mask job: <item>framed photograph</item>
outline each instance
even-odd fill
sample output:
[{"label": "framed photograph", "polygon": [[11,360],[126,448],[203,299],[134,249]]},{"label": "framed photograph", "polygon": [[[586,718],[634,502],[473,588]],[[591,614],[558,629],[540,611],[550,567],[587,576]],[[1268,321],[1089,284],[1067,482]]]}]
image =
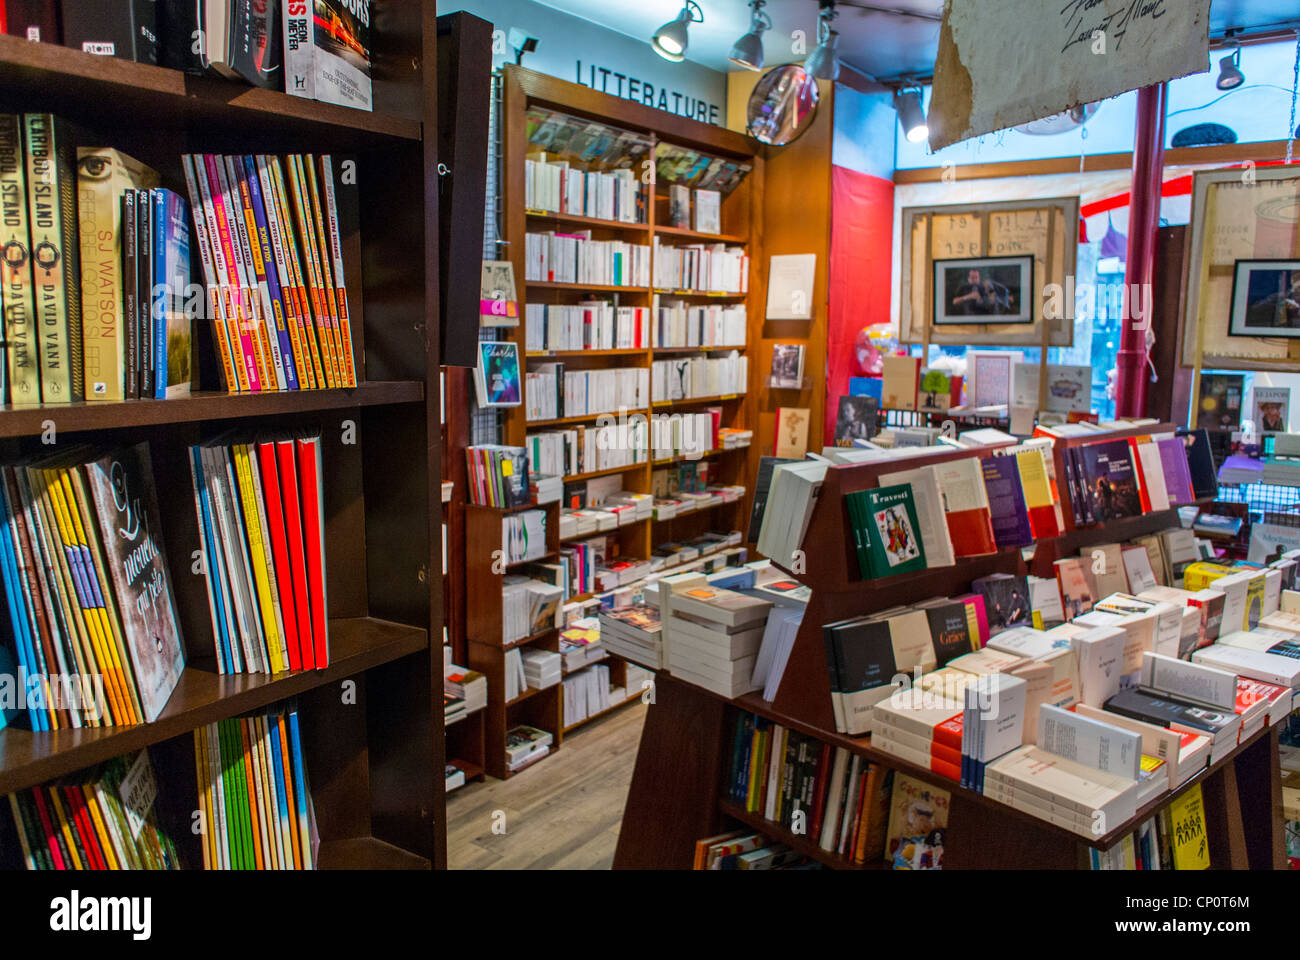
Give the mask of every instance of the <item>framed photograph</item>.
[{"label": "framed photograph", "polygon": [[1033,288],[1034,258],[1030,256],[998,257],[958,259],[941,259],[933,261],[934,279],[934,310],[933,321],[935,325],[1030,324],[1034,323],[1033,306]]},{"label": "framed photograph", "polygon": [[1233,336],[1300,338],[1300,260],[1236,260],[1234,267],[1231,320],[1228,333]]}]

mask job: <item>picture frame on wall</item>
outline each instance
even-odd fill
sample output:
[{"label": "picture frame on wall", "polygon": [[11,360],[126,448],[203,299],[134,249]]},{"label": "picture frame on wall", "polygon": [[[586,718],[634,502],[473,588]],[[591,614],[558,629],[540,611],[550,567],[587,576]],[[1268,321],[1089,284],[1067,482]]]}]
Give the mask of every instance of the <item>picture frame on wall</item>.
[{"label": "picture frame on wall", "polygon": [[934,261],[933,320],[935,325],[1033,324],[1034,256],[1026,255],[956,259],[939,259]]},{"label": "picture frame on wall", "polygon": [[1238,259],[1234,265],[1231,318],[1228,331],[1230,336],[1273,337],[1300,339],[1300,259],[1277,260]]}]

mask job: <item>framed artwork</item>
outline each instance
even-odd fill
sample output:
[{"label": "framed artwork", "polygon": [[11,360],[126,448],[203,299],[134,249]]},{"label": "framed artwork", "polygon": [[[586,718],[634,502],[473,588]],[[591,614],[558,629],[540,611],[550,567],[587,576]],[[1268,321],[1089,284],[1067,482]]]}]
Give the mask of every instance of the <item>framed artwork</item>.
[{"label": "framed artwork", "polygon": [[1287,260],[1236,260],[1234,267],[1231,317],[1228,332],[1232,336],[1300,338],[1300,259]]},{"label": "framed artwork", "polygon": [[[899,334],[900,343],[1019,347],[1070,347],[1074,342],[1073,304],[1066,304],[1067,278],[1076,274],[1080,199],[1076,196],[1013,201],[904,208],[901,212],[901,266]],[[968,283],[973,269],[979,269],[986,293],[954,304],[957,289]],[[997,286],[987,293],[985,270],[995,273]]]},{"label": "framed artwork", "polygon": [[1033,323],[1033,271],[1034,259],[1030,256],[934,260],[933,322],[937,325],[974,324]]},{"label": "framed artwork", "polygon": [[1300,366],[1300,321],[1286,304],[1282,286],[1289,280],[1294,291],[1300,265],[1300,168],[1279,166],[1195,172],[1193,183],[1181,364],[1193,368],[1296,371]]}]

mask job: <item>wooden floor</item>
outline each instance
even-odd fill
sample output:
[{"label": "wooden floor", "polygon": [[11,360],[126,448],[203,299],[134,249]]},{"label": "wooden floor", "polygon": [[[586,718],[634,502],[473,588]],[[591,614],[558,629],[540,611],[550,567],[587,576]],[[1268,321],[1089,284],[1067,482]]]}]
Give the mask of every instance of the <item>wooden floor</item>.
[{"label": "wooden floor", "polygon": [[[447,798],[449,868],[456,869],[610,869],[647,707],[638,701],[565,737],[563,748],[510,780],[468,784]],[[504,813],[504,834],[493,830],[501,822]]]}]

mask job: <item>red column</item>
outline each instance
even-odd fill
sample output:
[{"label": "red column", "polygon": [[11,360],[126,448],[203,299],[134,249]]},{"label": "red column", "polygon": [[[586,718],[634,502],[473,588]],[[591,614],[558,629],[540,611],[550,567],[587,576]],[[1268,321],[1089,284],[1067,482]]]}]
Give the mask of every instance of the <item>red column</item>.
[{"label": "red column", "polygon": [[1120,417],[1145,417],[1148,377],[1147,367],[1146,327],[1151,323],[1152,289],[1163,180],[1165,123],[1167,103],[1167,84],[1158,84],[1139,90],[1132,178],[1130,217],[1126,264],[1124,320],[1117,360],[1116,415]]}]

